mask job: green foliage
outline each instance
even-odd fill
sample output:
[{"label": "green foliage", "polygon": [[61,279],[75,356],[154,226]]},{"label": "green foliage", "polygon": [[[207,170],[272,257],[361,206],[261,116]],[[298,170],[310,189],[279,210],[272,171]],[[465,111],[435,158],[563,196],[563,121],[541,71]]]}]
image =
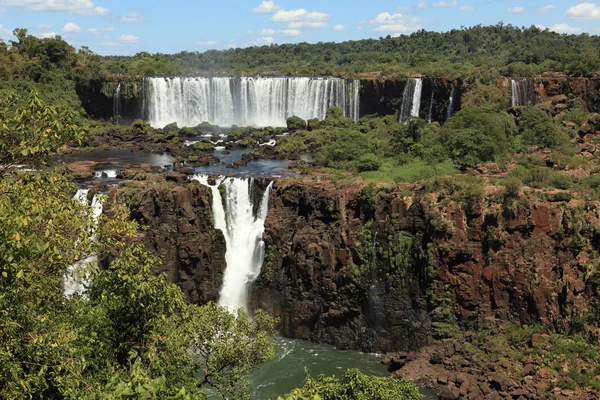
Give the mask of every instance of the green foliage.
[{"label": "green foliage", "polygon": [[211,143],[205,142],[200,141],[202,142],[195,143],[192,147],[196,150],[203,152],[212,152],[215,150],[215,146]]},{"label": "green foliage", "polygon": [[287,119],[286,123],[288,131],[293,131],[305,129],[307,128],[307,124],[306,121],[299,117],[295,116],[292,116]]},{"label": "green foliage", "polygon": [[[50,173],[23,173],[15,171],[0,177],[0,264],[0,394],[2,398],[74,399],[93,398],[205,399],[204,389],[211,387],[223,396],[247,397],[241,379],[259,363],[273,355],[273,320],[260,311],[251,322],[244,313],[232,314],[212,303],[201,307],[187,304],[180,289],[155,273],[161,262],[133,241],[137,234],[136,224],[129,221],[127,210],[116,205],[111,218],[102,215],[96,226],[89,209],[71,198],[76,188],[63,177]],[[68,267],[92,254],[112,260],[102,269],[93,260],[82,272],[88,275],[89,282],[82,296],[65,297],[62,289],[64,276],[70,274]]]},{"label": "green foliage", "polygon": [[357,160],[356,169],[357,167],[358,172],[377,171],[381,168],[382,162],[375,154],[370,153],[362,156]]},{"label": "green foliage", "polygon": [[520,135],[521,133],[523,143],[542,147],[553,148],[563,148],[570,145],[568,137],[556,127],[551,117],[544,111],[536,107],[523,107],[519,109],[518,128]]},{"label": "green foliage", "polygon": [[83,136],[83,131],[74,121],[75,116],[71,109],[60,110],[59,108],[45,105],[40,99],[36,93],[32,93],[27,97],[25,106],[19,106],[21,99],[15,92],[0,100],[0,165],[0,172],[15,164],[32,163],[40,163],[47,155],[57,150],[68,141],[80,141]]},{"label": "green foliage", "polygon": [[329,377],[322,375],[316,379],[307,374],[305,378],[304,386],[294,391],[290,394],[278,400],[355,400],[359,399],[380,400],[422,400],[423,396],[419,392],[418,387],[413,383],[404,379],[387,378],[368,376],[355,369],[350,369],[346,371],[341,380],[334,377]]},{"label": "green foliage", "polygon": [[[591,76],[600,69],[600,57],[597,52],[600,42],[596,35],[565,35],[532,26],[525,28],[499,23],[491,26],[477,25],[469,28],[453,29],[447,32],[439,32],[420,30],[409,35],[391,36],[338,43],[331,42],[282,44],[275,46],[261,46],[223,50],[210,50],[202,53],[185,51],[172,55],[140,53],[134,56],[104,58],[102,67],[114,74],[155,76],[159,75],[170,76],[179,74],[192,75],[254,75],[258,73],[273,75],[302,75],[306,76],[325,75],[350,76],[366,72],[376,73],[375,77],[404,77],[419,74],[430,76],[465,77],[476,82],[476,91],[466,94],[464,105],[469,107],[498,99],[497,93],[503,93],[498,85],[490,83],[501,73],[512,76],[533,76],[546,71],[559,71],[580,76]],[[485,74],[484,70],[494,70]]]},{"label": "green foliage", "polygon": [[458,166],[472,166],[483,162],[494,161],[509,153],[515,131],[513,119],[505,112],[497,112],[487,106],[482,106],[475,108],[463,109],[454,115],[442,128],[441,133],[443,142],[448,150],[450,156]]}]

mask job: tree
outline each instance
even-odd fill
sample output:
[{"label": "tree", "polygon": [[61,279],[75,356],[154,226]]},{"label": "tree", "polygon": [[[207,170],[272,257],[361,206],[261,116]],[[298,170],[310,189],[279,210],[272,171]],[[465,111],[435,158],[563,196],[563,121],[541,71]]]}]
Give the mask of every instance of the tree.
[{"label": "tree", "polygon": [[[234,315],[213,304],[200,307],[186,303],[181,289],[168,282],[164,274],[155,275],[160,263],[137,242],[137,224],[129,220],[125,207],[116,207],[112,217],[101,216],[97,222],[91,216],[91,209],[72,199],[76,188],[66,178],[51,171],[37,172],[4,169],[0,177],[0,328],[0,398],[91,399],[149,398],[202,399],[209,384],[225,396],[245,397],[244,386],[238,381],[261,362],[273,356],[273,320],[261,312],[250,322],[244,313]],[[0,145],[8,163],[26,159],[34,163],[79,132],[70,124],[68,116],[45,106],[33,95],[27,108],[4,109]],[[82,295],[64,297],[63,284],[71,266],[92,254],[103,261],[103,268],[96,262],[88,263],[84,272],[90,278]],[[204,380],[197,377],[204,373]]]},{"label": "tree", "polygon": [[26,105],[20,106],[23,102],[14,92],[0,100],[0,174],[16,164],[33,163],[39,163],[48,155],[70,141],[82,140],[83,130],[74,122],[75,116],[72,110],[68,109],[61,110],[57,107],[44,105],[36,92],[31,93],[26,100]]},{"label": "tree", "polygon": [[322,375],[315,379],[307,374],[305,380],[303,387],[295,390],[290,394],[279,400],[380,400],[422,400],[423,396],[419,392],[418,387],[410,381],[403,379],[387,378],[368,376],[362,373],[357,369],[349,369],[345,373],[341,380],[335,378]]}]

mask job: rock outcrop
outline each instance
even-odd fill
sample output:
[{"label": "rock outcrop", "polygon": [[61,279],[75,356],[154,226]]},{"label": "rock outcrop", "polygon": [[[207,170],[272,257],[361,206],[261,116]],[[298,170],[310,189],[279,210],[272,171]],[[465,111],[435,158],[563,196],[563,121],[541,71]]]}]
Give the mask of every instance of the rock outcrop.
[{"label": "rock outcrop", "polygon": [[181,287],[188,300],[195,303],[204,303],[217,300],[225,265],[225,241],[222,233],[214,229],[211,205],[211,195],[209,189],[197,183],[190,183],[179,185],[164,181],[163,177],[155,176],[159,181],[147,181],[125,182],[111,188],[107,205],[108,213],[115,204],[126,203],[129,209],[131,218],[139,223],[143,228],[141,240],[147,249],[158,255],[163,261],[162,267],[157,272],[166,274],[169,280]]}]

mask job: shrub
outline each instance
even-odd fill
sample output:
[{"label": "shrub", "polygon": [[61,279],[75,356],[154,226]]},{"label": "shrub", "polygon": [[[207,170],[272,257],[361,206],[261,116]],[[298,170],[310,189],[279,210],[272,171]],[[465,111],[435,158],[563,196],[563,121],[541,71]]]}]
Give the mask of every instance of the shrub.
[{"label": "shrub", "polygon": [[382,163],[380,159],[374,154],[371,153],[361,156],[357,162],[357,168],[358,172],[372,171],[376,171],[380,168]]},{"label": "shrub", "polygon": [[290,132],[300,130],[306,129],[307,125],[306,121],[299,117],[295,116],[292,116],[287,119],[286,124],[287,124],[287,128]]},{"label": "shrub", "polygon": [[197,150],[204,152],[211,152],[215,150],[215,146],[213,144],[206,142],[197,142],[199,143],[195,143],[193,146],[194,149]]}]

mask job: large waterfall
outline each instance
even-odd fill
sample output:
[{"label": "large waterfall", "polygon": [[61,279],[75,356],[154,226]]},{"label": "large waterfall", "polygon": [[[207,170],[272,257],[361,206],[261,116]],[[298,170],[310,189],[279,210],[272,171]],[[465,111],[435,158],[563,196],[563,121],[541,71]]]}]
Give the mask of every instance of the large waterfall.
[{"label": "large waterfall", "polygon": [[323,119],[330,107],[340,107],[348,117],[358,121],[359,115],[359,99],[360,81],[328,77],[324,78],[310,77],[214,77],[210,78],[194,77],[178,77],[170,78],[145,78],[146,91],[145,112],[151,125],[156,128],[161,128],[170,123],[175,122],[180,126],[195,126],[205,121],[221,126],[285,126],[287,118],[294,115],[306,119],[316,118]]},{"label": "large waterfall", "polygon": [[264,255],[264,244],[262,237],[264,230],[264,223],[267,215],[269,198],[272,181],[262,195],[260,204],[253,204],[255,187],[253,178],[219,178],[211,186],[208,176],[198,175],[193,178],[211,189],[213,200],[212,206],[215,228],[223,232],[226,243],[226,268],[220,293],[219,304],[233,311],[241,308],[247,310],[248,306],[248,296],[250,284],[255,281],[259,274],[262,266]]},{"label": "large waterfall", "polygon": [[[85,268],[88,264],[97,261],[97,256],[93,255],[89,255],[88,257],[68,267],[68,271],[64,278],[63,286],[65,296],[72,296],[83,292],[87,283],[87,278]],[[96,224],[103,210],[103,206],[101,198],[96,194],[91,201],[91,216],[93,219],[94,224]],[[87,198],[90,189],[78,189],[74,197],[75,200],[82,204],[87,205],[89,204]],[[95,230],[90,232],[91,241],[95,239]]]},{"label": "large waterfall", "polygon": [[411,117],[419,117],[421,98],[423,80],[420,78],[415,78],[408,81],[404,88],[400,112],[399,113],[399,121],[403,122],[407,121]]},{"label": "large waterfall", "polygon": [[532,105],[533,101],[534,91],[533,83],[532,79],[528,78],[522,78],[518,80],[515,79],[511,80],[511,106],[527,106]]}]

